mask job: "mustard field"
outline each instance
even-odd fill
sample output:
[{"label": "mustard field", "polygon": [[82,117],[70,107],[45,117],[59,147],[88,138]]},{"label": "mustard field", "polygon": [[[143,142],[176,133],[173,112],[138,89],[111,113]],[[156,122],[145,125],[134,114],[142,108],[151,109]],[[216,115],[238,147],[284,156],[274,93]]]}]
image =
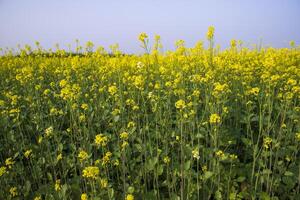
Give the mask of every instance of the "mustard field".
[{"label": "mustard field", "polygon": [[89,42],[83,47],[77,45],[76,52],[71,53],[62,49],[46,51],[37,43],[36,47],[27,46],[15,54],[8,52],[0,57],[0,199],[16,199],[49,200],[53,199],[110,200],[169,199],[173,200],[240,199],[260,199],[265,200],[300,199],[300,49],[292,42],[290,48],[245,48],[241,41],[232,40],[229,48],[221,50],[214,43],[214,28],[210,27],[207,34],[207,41],[198,43],[192,48],[186,47],[183,40],[176,41],[176,50],[163,52],[160,37],[156,35],[150,48],[151,39],[144,32],[138,38],[145,54],[124,55],[116,45],[111,46],[111,53],[102,48],[95,48],[93,43]]}]

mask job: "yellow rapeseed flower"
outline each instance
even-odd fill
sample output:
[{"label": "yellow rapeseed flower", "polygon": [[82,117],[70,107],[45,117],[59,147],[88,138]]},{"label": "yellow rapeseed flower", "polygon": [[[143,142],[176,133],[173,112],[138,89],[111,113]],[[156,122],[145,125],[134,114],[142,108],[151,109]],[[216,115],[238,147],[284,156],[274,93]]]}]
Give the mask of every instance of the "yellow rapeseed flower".
[{"label": "yellow rapeseed flower", "polygon": [[84,194],[81,194],[81,200],[88,200],[88,195],[86,193],[82,193]]},{"label": "yellow rapeseed flower", "polygon": [[106,152],[105,156],[102,158],[102,165],[105,165],[110,162],[110,157],[111,159],[112,153],[110,152]]},{"label": "yellow rapeseed flower", "polygon": [[32,150],[30,149],[26,151],[25,150],[24,156],[28,159],[30,156],[32,152]]},{"label": "yellow rapeseed flower", "polygon": [[107,188],[108,184],[108,183],[107,179],[103,178],[105,179],[101,178],[100,181],[100,187],[103,188]]},{"label": "yellow rapeseed flower", "polygon": [[12,158],[7,158],[5,161],[5,165],[10,169],[15,162],[15,160],[14,162]]},{"label": "yellow rapeseed flower", "polygon": [[256,96],[259,94],[260,89],[257,87],[253,87],[255,88],[251,88],[248,92],[248,93],[253,95]]},{"label": "yellow rapeseed flower", "polygon": [[60,183],[61,183],[60,179],[57,179],[55,183],[55,189],[56,191],[60,191],[61,190],[61,186]]},{"label": "yellow rapeseed flower", "polygon": [[109,87],[108,90],[108,91],[112,96],[116,94],[117,90],[117,87],[114,85],[113,85]]},{"label": "yellow rapeseed flower", "polygon": [[163,160],[164,162],[164,163],[168,165],[170,162],[170,158],[167,156],[165,156]]},{"label": "yellow rapeseed flower", "polygon": [[128,194],[125,199],[126,200],[134,200],[134,196],[132,194]]},{"label": "yellow rapeseed flower", "polygon": [[60,161],[62,158],[62,153],[59,153],[57,156],[57,161]]},{"label": "yellow rapeseed flower", "polygon": [[108,141],[107,135],[106,137],[104,134],[98,134],[95,136],[94,143],[98,146],[104,146],[102,147],[106,146],[106,145]]},{"label": "yellow rapeseed flower", "polygon": [[83,110],[87,110],[88,108],[88,104],[84,103],[81,105],[81,107]]},{"label": "yellow rapeseed flower", "polygon": [[85,178],[92,179],[96,179],[98,176],[100,172],[99,168],[95,166],[88,166],[90,167],[85,167],[82,172],[82,176]]},{"label": "yellow rapeseed flower", "polygon": [[199,153],[199,151],[196,147],[192,152],[193,158],[199,159],[200,158]]},{"label": "yellow rapeseed flower", "polygon": [[148,36],[146,33],[142,32],[141,34],[140,32],[139,38],[138,36],[139,41],[144,42],[146,38],[147,40]]},{"label": "yellow rapeseed flower", "polygon": [[80,161],[81,162],[82,162],[88,158],[88,153],[86,151],[82,150],[81,150],[78,155],[78,157]]},{"label": "yellow rapeseed flower", "polygon": [[45,131],[45,135],[48,137],[52,136],[53,132],[53,126],[48,127]]},{"label": "yellow rapeseed flower", "polygon": [[11,187],[9,191],[11,196],[14,197],[16,197],[18,195],[17,188],[18,187]]},{"label": "yellow rapeseed flower", "polygon": [[39,196],[41,195],[37,196],[33,199],[36,200],[42,200],[41,196]]},{"label": "yellow rapeseed flower", "polygon": [[296,141],[300,142],[300,132],[296,133],[295,137]]},{"label": "yellow rapeseed flower", "polygon": [[0,177],[4,175],[7,171],[7,170],[6,166],[1,166],[0,169]]},{"label": "yellow rapeseed flower", "polygon": [[123,132],[120,134],[120,138],[124,140],[127,140],[128,138],[128,133],[127,132]]},{"label": "yellow rapeseed flower", "polygon": [[175,104],[175,106],[176,108],[181,110],[185,108],[186,106],[185,101],[183,100],[178,100]]},{"label": "yellow rapeseed flower", "polygon": [[208,29],[207,35],[207,39],[210,40],[212,40],[214,36],[214,34],[215,28],[212,26],[211,25]]},{"label": "yellow rapeseed flower", "polygon": [[269,149],[272,142],[272,138],[268,137],[265,137],[263,140],[263,144],[264,148]]},{"label": "yellow rapeseed flower", "polygon": [[211,114],[210,119],[209,120],[210,124],[217,124],[221,123],[221,117],[217,114]]},{"label": "yellow rapeseed flower", "polygon": [[218,150],[216,153],[216,156],[220,158],[224,158],[225,155],[223,151],[222,150]]}]

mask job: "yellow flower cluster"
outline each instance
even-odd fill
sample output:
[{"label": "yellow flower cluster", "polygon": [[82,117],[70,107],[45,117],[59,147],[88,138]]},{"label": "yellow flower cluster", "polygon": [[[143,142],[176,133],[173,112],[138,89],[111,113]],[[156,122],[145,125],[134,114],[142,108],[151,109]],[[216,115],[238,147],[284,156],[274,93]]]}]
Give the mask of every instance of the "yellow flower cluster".
[{"label": "yellow flower cluster", "polygon": [[183,100],[178,100],[175,104],[175,106],[176,108],[181,110],[185,108],[186,106],[185,101]]},{"label": "yellow flower cluster", "polygon": [[53,127],[51,126],[49,127],[45,130],[45,135],[48,137],[52,136],[53,132]]},{"label": "yellow flower cluster", "polygon": [[11,166],[16,162],[12,159],[14,158],[8,158],[5,160],[5,164],[9,169],[13,167]]},{"label": "yellow flower cluster", "polygon": [[9,189],[10,194],[12,197],[16,197],[18,195],[17,188],[18,187],[12,187],[11,189],[10,187],[10,191]]},{"label": "yellow flower cluster", "polygon": [[80,162],[82,162],[88,158],[89,156],[87,152],[83,150],[81,150],[78,155],[78,158]]},{"label": "yellow flower cluster", "polygon": [[109,91],[110,95],[114,96],[117,92],[118,89],[117,88],[115,85],[110,86],[108,89],[108,93]]},{"label": "yellow flower cluster", "polygon": [[107,136],[106,136],[103,134],[97,134],[95,137],[94,142],[97,146],[101,146],[103,147],[107,145],[108,140]]},{"label": "yellow flower cluster", "polygon": [[170,162],[170,158],[167,156],[165,156],[163,160],[164,162],[164,163],[168,165]]},{"label": "yellow flower cluster", "polygon": [[57,179],[55,183],[55,189],[56,191],[60,191],[61,189],[61,185],[60,185],[61,183],[60,179]]},{"label": "yellow flower cluster", "polygon": [[214,34],[215,28],[212,26],[211,25],[208,29],[207,35],[207,39],[210,40],[212,40],[214,36]]},{"label": "yellow flower cluster", "polygon": [[7,171],[6,167],[5,166],[1,166],[0,169],[0,177],[4,175]]},{"label": "yellow flower cluster", "polygon": [[272,142],[272,138],[268,137],[265,137],[263,140],[263,145],[265,149],[269,149]]},{"label": "yellow flower cluster", "polygon": [[141,42],[144,42],[146,38],[147,40],[148,36],[147,34],[143,32],[143,33],[140,34],[138,38]]},{"label": "yellow flower cluster", "polygon": [[27,149],[24,153],[24,156],[28,159],[30,156],[32,152],[32,150],[30,148],[28,151]]},{"label": "yellow flower cluster", "polygon": [[85,178],[92,179],[96,179],[99,175],[100,171],[98,167],[94,166],[87,166],[89,167],[85,167],[82,172],[82,176]]},{"label": "yellow flower cluster", "polygon": [[126,200],[134,200],[134,196],[132,194],[128,194],[125,199]]},{"label": "yellow flower cluster", "polygon": [[216,153],[216,156],[220,158],[224,158],[225,156],[224,152],[222,150],[218,150]]},{"label": "yellow flower cluster", "polygon": [[124,140],[127,140],[128,138],[128,133],[127,132],[123,132],[120,134],[120,138]]},{"label": "yellow flower cluster", "polygon": [[81,194],[81,200],[88,200],[88,195],[86,193],[82,193],[84,194]]},{"label": "yellow flower cluster", "polygon": [[102,158],[102,164],[103,166],[110,162],[110,157],[111,159],[112,153],[110,152],[106,152],[105,156]]},{"label": "yellow flower cluster", "polygon": [[220,124],[221,122],[221,117],[217,114],[211,114],[209,120],[210,124]]},{"label": "yellow flower cluster", "polygon": [[300,132],[296,133],[295,137],[296,141],[300,142]]}]

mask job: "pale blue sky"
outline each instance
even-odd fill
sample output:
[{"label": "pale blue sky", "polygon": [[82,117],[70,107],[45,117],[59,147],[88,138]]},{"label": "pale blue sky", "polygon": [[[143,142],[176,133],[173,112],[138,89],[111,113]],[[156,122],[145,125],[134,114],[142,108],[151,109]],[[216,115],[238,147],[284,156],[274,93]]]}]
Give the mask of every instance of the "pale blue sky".
[{"label": "pale blue sky", "polygon": [[32,0],[0,0],[0,47],[14,47],[18,44],[28,44],[33,45],[35,41],[39,41],[44,48],[54,47],[54,43],[59,43],[63,46],[69,44],[75,45],[75,39],[79,39],[82,44],[89,40],[93,41],[96,46],[100,45],[107,48],[110,44],[119,43],[121,50],[128,53],[141,52],[137,38],[139,32],[146,32],[152,37],[156,34],[161,35],[164,49],[173,49],[175,40],[182,39],[186,41],[187,46],[192,46],[197,40],[205,40],[205,34],[208,26],[213,25],[216,30],[216,43],[220,44],[223,48],[228,46],[230,39],[242,39],[247,46],[254,43],[258,44],[261,38],[263,45],[271,45],[275,47],[287,47],[290,40],[294,40],[298,45],[300,41],[300,0],[209,0],[205,1],[201,0],[121,0]]}]

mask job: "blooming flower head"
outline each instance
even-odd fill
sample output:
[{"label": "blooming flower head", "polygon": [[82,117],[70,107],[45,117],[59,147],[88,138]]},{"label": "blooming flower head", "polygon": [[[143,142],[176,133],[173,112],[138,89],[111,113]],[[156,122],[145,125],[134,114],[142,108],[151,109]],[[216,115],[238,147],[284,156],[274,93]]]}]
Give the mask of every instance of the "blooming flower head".
[{"label": "blooming flower head", "polygon": [[216,156],[220,158],[223,158],[225,155],[223,151],[221,150],[219,150],[216,152]]},{"label": "blooming flower head", "polygon": [[127,132],[123,132],[120,134],[120,138],[125,140],[128,139],[128,133]]},{"label": "blooming flower head", "polygon": [[233,40],[230,41],[230,45],[233,49],[234,48],[237,46],[237,41],[233,39]]},{"label": "blooming flower head", "polygon": [[14,197],[18,195],[17,188],[15,187],[11,187],[9,191],[11,196]]},{"label": "blooming flower head", "polygon": [[147,40],[148,36],[147,34],[143,32],[143,33],[140,34],[138,38],[140,40],[138,41],[144,42],[146,38]]},{"label": "blooming flower head", "polygon": [[296,132],[295,138],[299,143],[300,141],[300,132],[298,132],[297,134]]},{"label": "blooming flower head", "polygon": [[13,167],[12,166],[15,162],[15,160],[14,162],[12,158],[7,158],[5,162],[5,165],[9,168]]},{"label": "blooming flower head", "polygon": [[124,150],[125,150],[125,149],[128,145],[129,143],[127,141],[123,141],[121,145],[121,149]]},{"label": "blooming flower head", "polygon": [[0,177],[7,172],[7,168],[5,166],[1,166],[3,167],[0,167]]},{"label": "blooming flower head", "polygon": [[272,138],[268,137],[265,137],[263,140],[263,145],[265,149],[269,149],[270,146],[272,142]]},{"label": "blooming flower head", "polygon": [[217,114],[211,114],[210,119],[209,120],[210,124],[217,124],[221,123],[221,117]]},{"label": "blooming flower head", "polygon": [[105,156],[102,158],[102,165],[107,165],[105,164],[109,163],[110,159],[112,155],[112,153],[110,152],[106,152]]},{"label": "blooming flower head", "polygon": [[111,96],[115,95],[117,91],[117,87],[114,85],[110,86],[108,89],[108,93],[109,91],[110,95],[113,95]]},{"label": "blooming flower head", "polygon": [[214,35],[215,28],[212,26],[211,25],[208,29],[207,35],[207,39],[209,40],[213,39]]},{"label": "blooming flower head", "polygon": [[86,193],[83,193],[81,196],[81,200],[88,200],[88,197]]},{"label": "blooming flower head", "polygon": [[62,153],[59,153],[57,156],[57,161],[61,160],[62,158]]},{"label": "blooming flower head", "polygon": [[225,84],[222,84],[218,82],[217,82],[215,83],[214,84],[214,88],[212,94],[213,96],[217,98],[221,98],[223,94],[229,93],[230,91],[228,84],[224,83]]},{"label": "blooming flower head", "polygon": [[26,151],[25,150],[24,156],[28,159],[30,156],[32,152],[32,150],[30,149]]},{"label": "blooming flower head", "polygon": [[167,156],[165,156],[163,160],[165,164],[169,164],[170,162],[170,158]]},{"label": "blooming flower head", "polygon": [[81,107],[83,110],[87,110],[88,108],[88,104],[85,103],[81,105]]},{"label": "blooming flower head", "polygon": [[192,152],[193,158],[199,159],[200,158],[199,153],[199,151],[196,147]]},{"label": "blooming flower head", "polygon": [[135,123],[132,121],[131,121],[127,124],[127,128],[130,128],[135,126]]},{"label": "blooming flower head", "polygon": [[55,185],[55,189],[56,191],[60,191],[61,187],[60,183],[61,183],[60,179],[57,179]]},{"label": "blooming flower head", "polygon": [[85,178],[92,179],[96,179],[98,177],[99,173],[100,172],[98,167],[94,166],[88,166],[90,167],[85,167],[82,172],[82,176]]},{"label": "blooming flower head", "polygon": [[37,196],[33,199],[36,200],[42,200],[41,196],[39,196],[41,195]]},{"label": "blooming flower head", "polygon": [[235,160],[238,158],[237,155],[234,154],[230,154],[229,157],[230,159]]},{"label": "blooming flower head", "polygon": [[181,110],[185,108],[186,106],[185,101],[183,100],[178,100],[175,104],[175,106],[176,108]]},{"label": "blooming flower head", "polygon": [[98,146],[104,146],[102,147],[106,146],[106,145],[108,141],[107,135],[106,137],[104,134],[98,134],[95,136],[94,143]]},{"label": "blooming flower head", "polygon": [[126,200],[134,200],[134,196],[132,194],[128,194],[125,199]]},{"label": "blooming flower head", "polygon": [[81,150],[78,155],[78,157],[80,161],[81,162],[82,162],[88,158],[88,153],[86,151],[82,150]]},{"label": "blooming flower head", "polygon": [[99,182],[100,182],[101,189],[102,188],[107,188],[108,183],[107,179],[105,179],[101,178]]},{"label": "blooming flower head", "polygon": [[48,138],[49,137],[53,134],[53,127],[51,126],[49,127],[45,130],[45,133]]},{"label": "blooming flower head", "polygon": [[248,92],[248,93],[253,95],[256,96],[259,94],[260,89],[257,87],[253,87],[255,88],[251,88]]}]

